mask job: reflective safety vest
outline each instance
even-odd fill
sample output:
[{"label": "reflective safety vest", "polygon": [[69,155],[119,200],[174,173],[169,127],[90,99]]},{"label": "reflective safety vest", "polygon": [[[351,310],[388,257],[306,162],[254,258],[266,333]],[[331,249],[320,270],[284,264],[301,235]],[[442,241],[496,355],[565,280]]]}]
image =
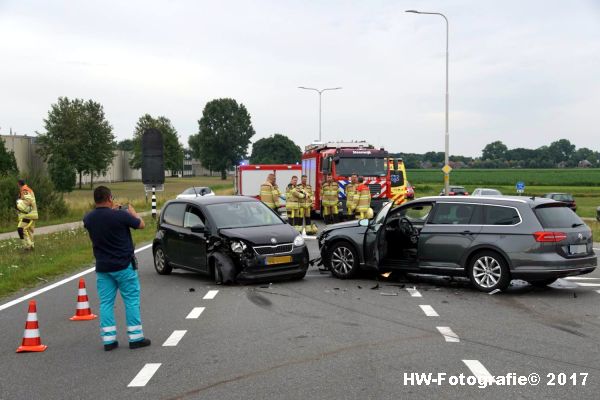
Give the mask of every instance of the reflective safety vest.
[{"label": "reflective safety vest", "polygon": [[346,208],[349,210],[354,210],[356,207],[356,201],[355,196],[357,192],[355,184],[351,183],[347,184],[345,188],[346,200]]},{"label": "reflective safety vest", "polygon": [[289,184],[286,191],[286,209],[291,210],[298,210],[300,207],[300,201],[306,196],[302,192],[298,190],[297,186]]},{"label": "reflective safety vest", "polygon": [[359,198],[356,204],[356,212],[367,212],[370,207],[371,195],[369,187],[365,184],[360,184],[357,189],[358,196],[354,196]]},{"label": "reflective safety vest", "polygon": [[17,207],[19,211],[18,217],[21,219],[27,219],[36,220],[39,218],[38,214],[36,201],[34,193],[29,187],[23,186],[20,193],[20,202],[17,203]]},{"label": "reflective safety vest", "polygon": [[303,208],[312,208],[313,204],[314,196],[312,188],[310,184],[304,185],[301,184],[297,186],[305,195],[304,200],[303,198],[300,202],[300,207]]},{"label": "reflective safety vest", "polygon": [[264,203],[270,208],[275,209],[279,206],[279,192],[277,188],[273,186],[270,182],[266,182],[261,185],[260,192],[260,200]]},{"label": "reflective safety vest", "polygon": [[338,204],[338,191],[339,185],[336,181],[329,183],[327,182],[322,185],[322,202],[323,206],[334,206]]}]

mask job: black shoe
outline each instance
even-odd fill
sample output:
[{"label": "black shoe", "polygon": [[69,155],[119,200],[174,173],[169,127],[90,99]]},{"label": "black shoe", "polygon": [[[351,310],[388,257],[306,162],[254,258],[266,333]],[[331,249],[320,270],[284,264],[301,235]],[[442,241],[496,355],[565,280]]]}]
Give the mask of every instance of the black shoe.
[{"label": "black shoe", "polygon": [[104,351],[110,351],[118,347],[118,345],[119,345],[117,341],[114,342],[109,344],[105,344],[104,347]]},{"label": "black shoe", "polygon": [[132,349],[136,349],[148,346],[152,345],[151,344],[151,340],[146,338],[143,339],[143,340],[129,343],[129,348]]}]

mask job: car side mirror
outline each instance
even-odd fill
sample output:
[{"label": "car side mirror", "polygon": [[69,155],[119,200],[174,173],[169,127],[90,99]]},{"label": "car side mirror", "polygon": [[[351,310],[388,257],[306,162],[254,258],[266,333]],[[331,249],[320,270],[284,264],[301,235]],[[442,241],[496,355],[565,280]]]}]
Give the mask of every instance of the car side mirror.
[{"label": "car side mirror", "polygon": [[209,232],[208,231],[205,225],[201,224],[199,224],[192,226],[190,230],[194,233],[204,234]]},{"label": "car side mirror", "polygon": [[359,225],[362,226],[366,227],[369,226],[369,220],[367,219],[363,219],[359,220]]}]

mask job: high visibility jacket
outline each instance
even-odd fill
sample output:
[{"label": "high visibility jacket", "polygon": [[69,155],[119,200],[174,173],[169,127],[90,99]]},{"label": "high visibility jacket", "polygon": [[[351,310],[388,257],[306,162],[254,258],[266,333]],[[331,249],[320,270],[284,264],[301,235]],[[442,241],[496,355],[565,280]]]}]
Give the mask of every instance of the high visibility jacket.
[{"label": "high visibility jacket", "polygon": [[279,206],[279,192],[277,188],[273,186],[270,182],[266,182],[261,185],[260,192],[260,200],[264,203],[270,208],[275,209]]},{"label": "high visibility jacket", "polygon": [[371,195],[369,187],[365,184],[362,184],[357,187],[358,199],[356,206],[356,212],[367,212],[370,207]]},{"label": "high visibility jacket", "polygon": [[305,195],[304,200],[303,198],[300,202],[300,207],[303,208],[312,208],[314,199],[314,196],[312,188],[310,184],[305,185],[299,184],[298,187]]},{"label": "high visibility jacket", "polygon": [[356,188],[358,187],[354,184],[350,183],[348,184],[347,184],[345,188],[346,200],[346,208],[349,210],[354,210],[356,207],[355,196],[357,192]]},{"label": "high visibility jacket", "polygon": [[304,193],[298,190],[297,186],[289,184],[286,191],[286,209],[291,210],[296,210],[300,208],[300,201],[305,197]]},{"label": "high visibility jacket", "polygon": [[333,206],[338,204],[338,191],[339,185],[335,181],[331,183],[325,182],[322,186],[322,202],[323,206]]},{"label": "high visibility jacket", "polygon": [[17,206],[19,213],[18,217],[21,219],[27,219],[36,220],[39,218],[38,214],[36,201],[34,193],[28,186],[24,185],[21,189],[19,197],[20,202]]}]

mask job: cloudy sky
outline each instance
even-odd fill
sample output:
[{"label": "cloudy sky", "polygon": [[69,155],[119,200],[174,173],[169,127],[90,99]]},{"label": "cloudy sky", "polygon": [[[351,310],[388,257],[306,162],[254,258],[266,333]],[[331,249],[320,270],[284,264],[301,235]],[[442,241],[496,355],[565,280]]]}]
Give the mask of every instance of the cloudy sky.
[{"label": "cloudy sky", "polygon": [[282,132],[302,147],[318,137],[318,94],[296,88],[343,86],[343,90],[323,93],[323,139],[364,139],[393,151],[416,152],[443,151],[445,63],[445,26],[442,17],[404,13],[406,9],[444,12],[450,20],[450,133],[452,154],[478,155],[485,144],[500,139],[510,147],[538,147],[565,136],[578,146],[600,150],[600,0],[542,1],[477,0],[247,1],[108,1],[54,1],[0,0],[0,133],[34,134],[43,130],[43,121],[51,104],[60,96],[87,98],[101,102],[119,140],[131,137],[136,120],[144,113],[169,117],[186,145],[189,134],[196,133],[204,104],[214,98],[231,97],[246,105],[259,138]]}]

